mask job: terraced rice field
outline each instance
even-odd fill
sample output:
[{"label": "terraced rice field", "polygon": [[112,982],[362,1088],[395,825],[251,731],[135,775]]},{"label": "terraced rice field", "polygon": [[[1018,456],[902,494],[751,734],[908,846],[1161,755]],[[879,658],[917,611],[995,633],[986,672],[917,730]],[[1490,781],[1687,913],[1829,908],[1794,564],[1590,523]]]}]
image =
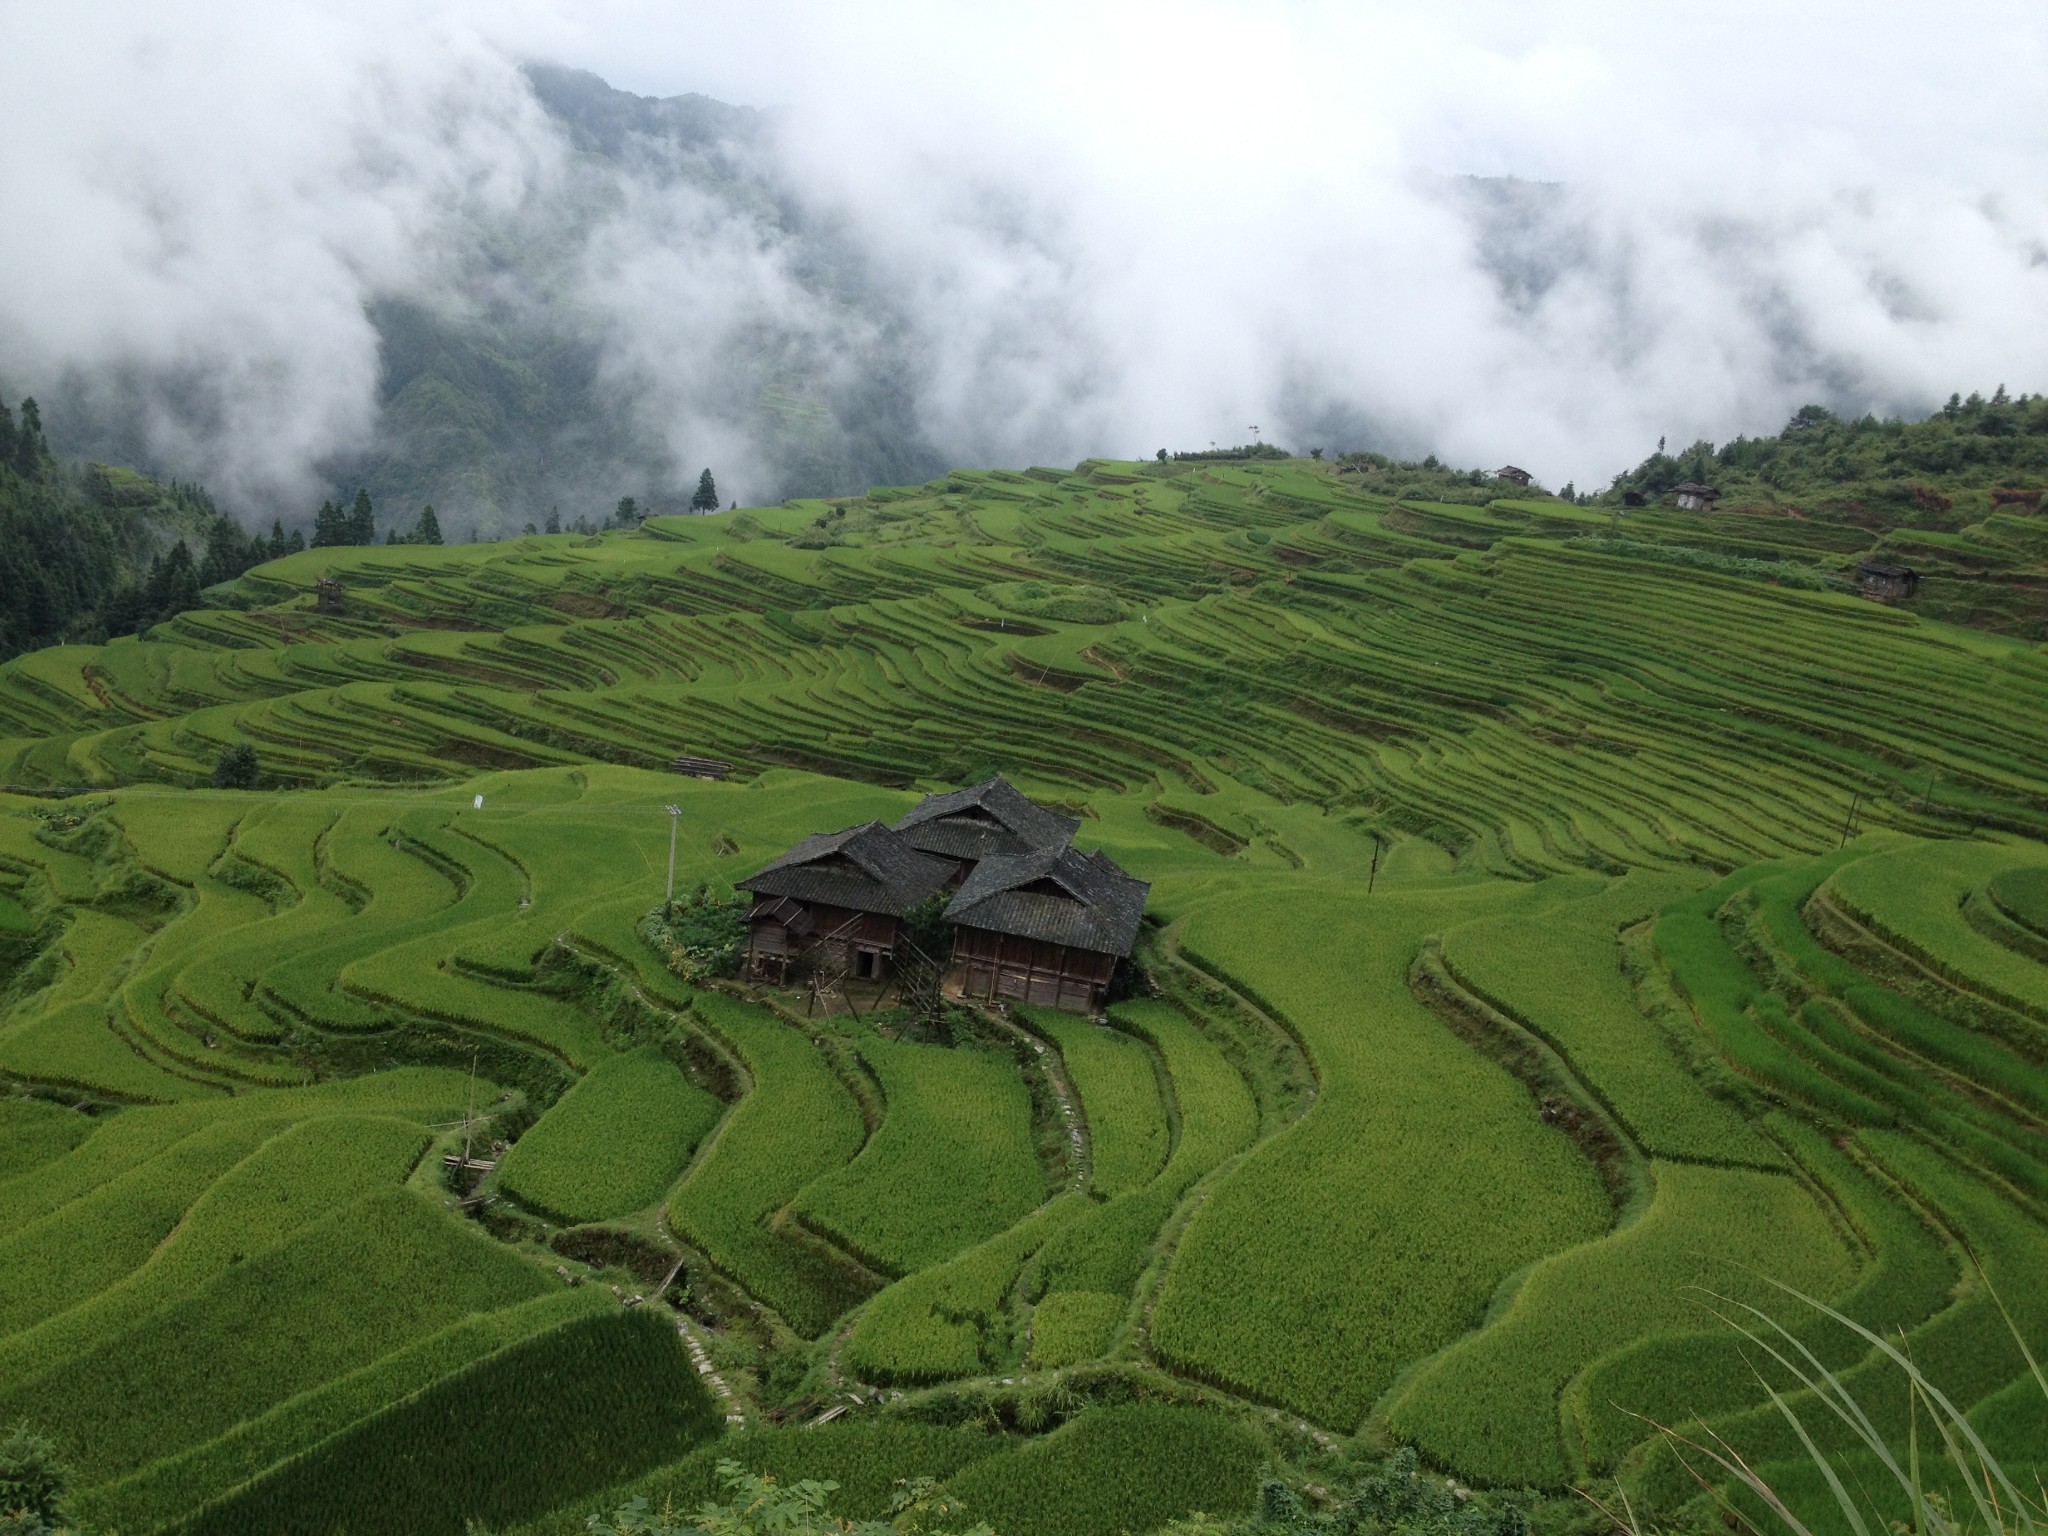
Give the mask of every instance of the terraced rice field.
[{"label": "terraced rice field", "polygon": [[[1771,1311],[1902,1434],[1904,1397],[1881,1360],[1772,1285],[1796,1285],[1905,1346],[2024,1475],[2041,1466],[2041,1414],[1986,1278],[2038,1357],[2048,1328],[2048,662],[2028,647],[1838,595],[1590,550],[1578,510],[1547,501],[1397,506],[1363,494],[1327,465],[1087,465],[1072,472],[964,472],[924,488],[484,547],[313,551],[250,572],[238,600],[102,646],[66,646],[0,665],[0,1417],[42,1425],[78,1471],[80,1515],[123,1530],[264,1531],[304,1505],[410,1510],[418,1530],[567,1529],[631,1489],[705,1498],[718,1455],[846,1482],[851,1512],[881,1514],[895,1477],[930,1473],[1003,1532],[1149,1529],[1191,1508],[1244,1509],[1261,1465],[1301,1455],[1301,1432],[1405,1442],[1465,1480],[1555,1490],[1612,1475],[1661,1520],[1698,1491],[1636,1415],[1724,1436],[1829,1522],[1827,1498],[1717,1307]],[[1037,1010],[957,1020],[953,1047],[918,1042],[894,1001],[684,982],[637,932],[663,894],[674,804],[678,889],[723,888],[809,832],[898,816],[923,791],[998,771],[1082,820],[1080,836],[1153,884],[1137,984],[1098,1021]],[[237,742],[258,748],[263,790],[196,788]],[[1797,528],[1695,530],[1809,562]],[[715,784],[662,771],[678,752],[732,762]],[[346,583],[343,613],[311,607],[322,573]]]}]

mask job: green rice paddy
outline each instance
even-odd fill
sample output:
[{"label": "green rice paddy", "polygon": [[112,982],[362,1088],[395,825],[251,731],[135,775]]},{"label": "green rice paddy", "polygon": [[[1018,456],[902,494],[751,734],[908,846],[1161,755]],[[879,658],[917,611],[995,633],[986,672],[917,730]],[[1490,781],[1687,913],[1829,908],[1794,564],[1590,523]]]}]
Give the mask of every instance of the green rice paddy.
[{"label": "green rice paddy", "polygon": [[[930,1474],[1002,1533],[1150,1530],[1191,1509],[1246,1509],[1262,1465],[1401,1442],[1466,1481],[1556,1491],[1612,1475],[1661,1520],[1698,1494],[1644,1419],[1721,1436],[1830,1516],[1792,1469],[1804,1454],[1720,1313],[1757,1306],[1904,1424],[1885,1366],[1777,1288],[1823,1298],[1904,1346],[2028,1477],[2040,1462],[2039,1412],[1986,1278],[2038,1357],[2048,1336],[2048,663],[2037,649],[1805,584],[1683,564],[1548,501],[1394,505],[1314,463],[1096,463],[1069,472],[961,472],[929,487],[481,547],[318,550],[257,568],[223,604],[109,643],[32,653],[0,667],[0,1413],[42,1427],[78,1471],[80,1514],[123,1531],[268,1531],[306,1507],[359,1509],[412,1530],[571,1530],[632,1492],[708,1498],[716,1458],[843,1482],[848,1512],[881,1514],[895,1478]],[[924,791],[1000,772],[1082,821],[1080,836],[1153,884],[1138,985],[1100,1021],[1026,1008],[921,1042],[891,1000],[684,983],[636,932],[664,892],[674,804],[677,889],[723,888],[808,832],[899,815]],[[1698,541],[1822,573],[1829,556],[1783,520],[1722,517]],[[201,788],[221,751],[247,741],[264,765],[258,792]],[[665,772],[678,753],[731,761],[722,783]],[[311,604],[321,574],[346,584],[340,614]]]}]

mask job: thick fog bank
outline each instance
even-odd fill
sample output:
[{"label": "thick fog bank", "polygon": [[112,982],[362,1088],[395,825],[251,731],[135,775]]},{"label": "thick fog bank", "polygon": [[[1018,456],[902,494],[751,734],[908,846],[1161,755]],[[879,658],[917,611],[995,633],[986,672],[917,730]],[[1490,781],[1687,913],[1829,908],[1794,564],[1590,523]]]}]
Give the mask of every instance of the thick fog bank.
[{"label": "thick fog bank", "polygon": [[367,485],[395,520],[434,500],[452,537],[607,512],[620,496],[677,506],[709,464],[725,497],[749,502],[925,478],[950,465],[1055,463],[1263,437],[1301,449],[1371,447],[1596,484],[1656,444],[1774,430],[1799,403],[1917,415],[1958,389],[2048,386],[2048,116],[2034,112],[2048,23],[2037,4],[1964,5],[1935,16],[1902,6],[1468,7],[1422,20],[1403,7],[647,7],[284,5],[238,8],[10,5],[0,67],[0,390],[41,393],[57,446],[200,479],[245,516],[303,518],[339,486]]}]

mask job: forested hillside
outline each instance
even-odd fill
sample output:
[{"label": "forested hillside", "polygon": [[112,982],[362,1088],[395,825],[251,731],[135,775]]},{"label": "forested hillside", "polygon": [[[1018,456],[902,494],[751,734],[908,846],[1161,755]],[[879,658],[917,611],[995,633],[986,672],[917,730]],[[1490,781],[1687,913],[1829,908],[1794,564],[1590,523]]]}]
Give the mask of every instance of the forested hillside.
[{"label": "forested hillside", "polygon": [[24,399],[18,417],[0,403],[0,658],[70,640],[94,641],[139,629],[201,604],[201,588],[237,577],[253,565],[304,547],[303,533],[287,534],[276,520],[269,538],[246,535],[199,487],[159,481],[112,465],[61,465],[51,454],[37,402]]}]

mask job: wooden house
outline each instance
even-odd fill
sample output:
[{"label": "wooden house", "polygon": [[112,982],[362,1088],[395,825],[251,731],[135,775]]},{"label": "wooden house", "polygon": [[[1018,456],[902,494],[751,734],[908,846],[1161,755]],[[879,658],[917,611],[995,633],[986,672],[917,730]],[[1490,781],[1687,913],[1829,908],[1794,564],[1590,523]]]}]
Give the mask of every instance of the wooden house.
[{"label": "wooden house", "polygon": [[959,888],[981,860],[1067,846],[1080,825],[1078,820],[1042,808],[999,776],[965,789],[929,796],[894,824],[894,830],[919,852],[954,863],[950,886]]},{"label": "wooden house", "polygon": [[338,578],[322,576],[315,581],[315,603],[316,611],[327,613],[340,613],[344,611],[345,588]]},{"label": "wooden house", "polygon": [[1910,568],[1881,562],[1863,562],[1858,569],[1858,587],[1862,595],[1881,601],[1900,601],[1912,598],[1915,594],[1919,578],[1917,572]]},{"label": "wooden house", "polygon": [[1533,478],[1530,472],[1513,465],[1506,465],[1492,472],[1495,478],[1510,481],[1522,487],[1530,486]]},{"label": "wooden house", "polygon": [[1712,512],[1721,493],[1717,488],[1694,482],[1686,482],[1674,487],[1673,493],[1679,510]]},{"label": "wooden house", "polygon": [[822,959],[854,977],[876,980],[886,975],[897,946],[902,915],[947,888],[954,865],[918,852],[897,833],[877,821],[833,833],[812,835],[753,875],[734,884],[755,898],[749,913],[748,973],[758,979],[782,981],[797,960]]},{"label": "wooden house", "polygon": [[1118,962],[1130,955],[1145,907],[1150,884],[1133,878],[1102,852],[1083,854],[1065,843],[1016,855],[993,855],[979,861],[947,908],[946,915],[955,928],[954,967],[963,996],[1090,1011],[1100,1005]]},{"label": "wooden house", "polygon": [[1100,1005],[1118,962],[1129,957],[1150,890],[1100,852],[1084,854],[1071,847],[1079,821],[1037,805],[999,776],[966,789],[931,795],[889,828],[876,822],[830,834],[814,835],[736,886],[755,897],[749,916],[748,974],[759,980],[783,982],[797,962],[814,957],[850,977],[879,980],[889,975],[906,913],[937,894],[951,894],[944,915],[954,934],[948,983],[968,998],[1004,999],[1089,1012]]}]

